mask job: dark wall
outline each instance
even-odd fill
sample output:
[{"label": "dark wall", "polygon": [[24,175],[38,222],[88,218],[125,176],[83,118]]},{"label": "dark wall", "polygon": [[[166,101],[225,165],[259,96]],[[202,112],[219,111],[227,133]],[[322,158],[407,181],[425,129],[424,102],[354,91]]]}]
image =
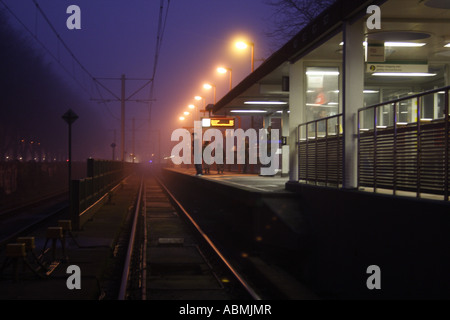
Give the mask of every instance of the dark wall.
[{"label": "dark wall", "polygon": [[[309,281],[316,289],[332,298],[382,298],[421,299],[450,298],[450,278],[447,273],[450,268],[450,251],[448,250],[450,242],[450,203],[380,195],[376,194],[308,186],[289,182],[286,187],[296,193],[306,215],[311,229],[312,256],[308,263]],[[366,281],[369,276],[366,268],[371,265],[378,265],[381,270],[381,290],[367,290]]]}]

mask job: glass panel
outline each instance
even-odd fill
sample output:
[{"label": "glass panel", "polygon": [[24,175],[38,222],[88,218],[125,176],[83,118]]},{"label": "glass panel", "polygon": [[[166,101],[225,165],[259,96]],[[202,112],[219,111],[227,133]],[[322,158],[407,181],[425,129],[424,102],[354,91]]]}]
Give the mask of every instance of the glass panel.
[{"label": "glass panel", "polygon": [[359,115],[360,119],[360,131],[366,131],[373,130],[374,126],[374,108],[371,108],[367,109],[360,111]]},{"label": "glass panel", "polygon": [[335,115],[339,113],[339,71],[338,67],[307,67],[306,76],[307,83],[306,84],[306,120],[307,122]]},{"label": "glass panel", "polygon": [[429,121],[430,120],[441,119],[444,117],[445,101],[445,91],[439,91],[439,92],[423,96],[421,100],[421,120]]},{"label": "glass panel", "polygon": [[377,127],[380,128],[385,128],[393,126],[394,118],[394,104],[386,104],[388,105],[383,105],[378,107],[377,110]]}]

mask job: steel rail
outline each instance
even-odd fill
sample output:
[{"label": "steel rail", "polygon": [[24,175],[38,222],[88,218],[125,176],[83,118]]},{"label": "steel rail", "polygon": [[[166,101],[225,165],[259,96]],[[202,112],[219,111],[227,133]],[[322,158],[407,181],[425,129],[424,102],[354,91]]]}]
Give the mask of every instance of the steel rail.
[{"label": "steel rail", "polygon": [[131,233],[129,239],[128,247],[126,255],[126,258],[123,270],[120,288],[118,298],[118,300],[125,300],[127,289],[128,280],[130,272],[130,268],[131,260],[135,239],[137,222],[139,214],[141,207],[141,202],[143,190],[144,182],[144,178],[142,176],[139,190],[134,213],[133,221],[131,229]]},{"label": "steel rail", "polygon": [[155,178],[165,191],[175,203],[176,205],[190,221],[197,230],[202,236],[204,239],[220,258],[223,262],[245,289],[251,296],[255,300],[263,300],[250,286],[236,270],[232,266],[222,254],[210,239],[195,221],[184,208],[181,204],[175,197],[162,182],[160,179],[155,176]]}]

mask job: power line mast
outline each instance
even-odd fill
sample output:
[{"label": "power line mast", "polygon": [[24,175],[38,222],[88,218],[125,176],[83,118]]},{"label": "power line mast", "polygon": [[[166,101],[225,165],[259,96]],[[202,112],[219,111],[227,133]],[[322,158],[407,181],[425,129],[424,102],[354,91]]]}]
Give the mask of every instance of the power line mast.
[{"label": "power line mast", "polygon": [[[90,100],[103,102],[120,101],[121,105],[121,141],[120,145],[121,149],[121,161],[124,162],[125,160],[125,119],[126,115],[125,112],[126,102],[130,101],[135,102],[147,102],[154,101],[154,99],[130,99],[133,97],[153,81],[153,79],[137,78],[126,78],[125,73],[119,78],[95,78],[96,81],[101,80],[121,80],[121,93],[120,97],[116,95],[110,90],[103,86],[112,96],[113,94],[114,99],[92,99]],[[146,81],[144,85],[142,86],[128,97],[126,97],[126,93],[125,86],[127,80],[131,80]]]}]

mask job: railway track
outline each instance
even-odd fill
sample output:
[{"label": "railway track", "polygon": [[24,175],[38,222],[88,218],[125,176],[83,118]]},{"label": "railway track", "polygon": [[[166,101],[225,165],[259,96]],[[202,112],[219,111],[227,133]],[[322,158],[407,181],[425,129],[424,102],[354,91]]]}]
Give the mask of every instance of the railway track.
[{"label": "railway track", "polygon": [[53,218],[56,218],[68,213],[69,207],[69,203],[66,193],[57,193],[52,196],[46,198],[34,203],[30,203],[23,206],[11,209],[0,214],[0,250],[6,244],[14,239],[31,231],[38,227],[41,224]]},{"label": "railway track", "polygon": [[202,230],[189,214],[156,177],[143,177],[135,208],[126,257],[118,299],[123,300],[261,300],[260,296],[233,267]]}]

